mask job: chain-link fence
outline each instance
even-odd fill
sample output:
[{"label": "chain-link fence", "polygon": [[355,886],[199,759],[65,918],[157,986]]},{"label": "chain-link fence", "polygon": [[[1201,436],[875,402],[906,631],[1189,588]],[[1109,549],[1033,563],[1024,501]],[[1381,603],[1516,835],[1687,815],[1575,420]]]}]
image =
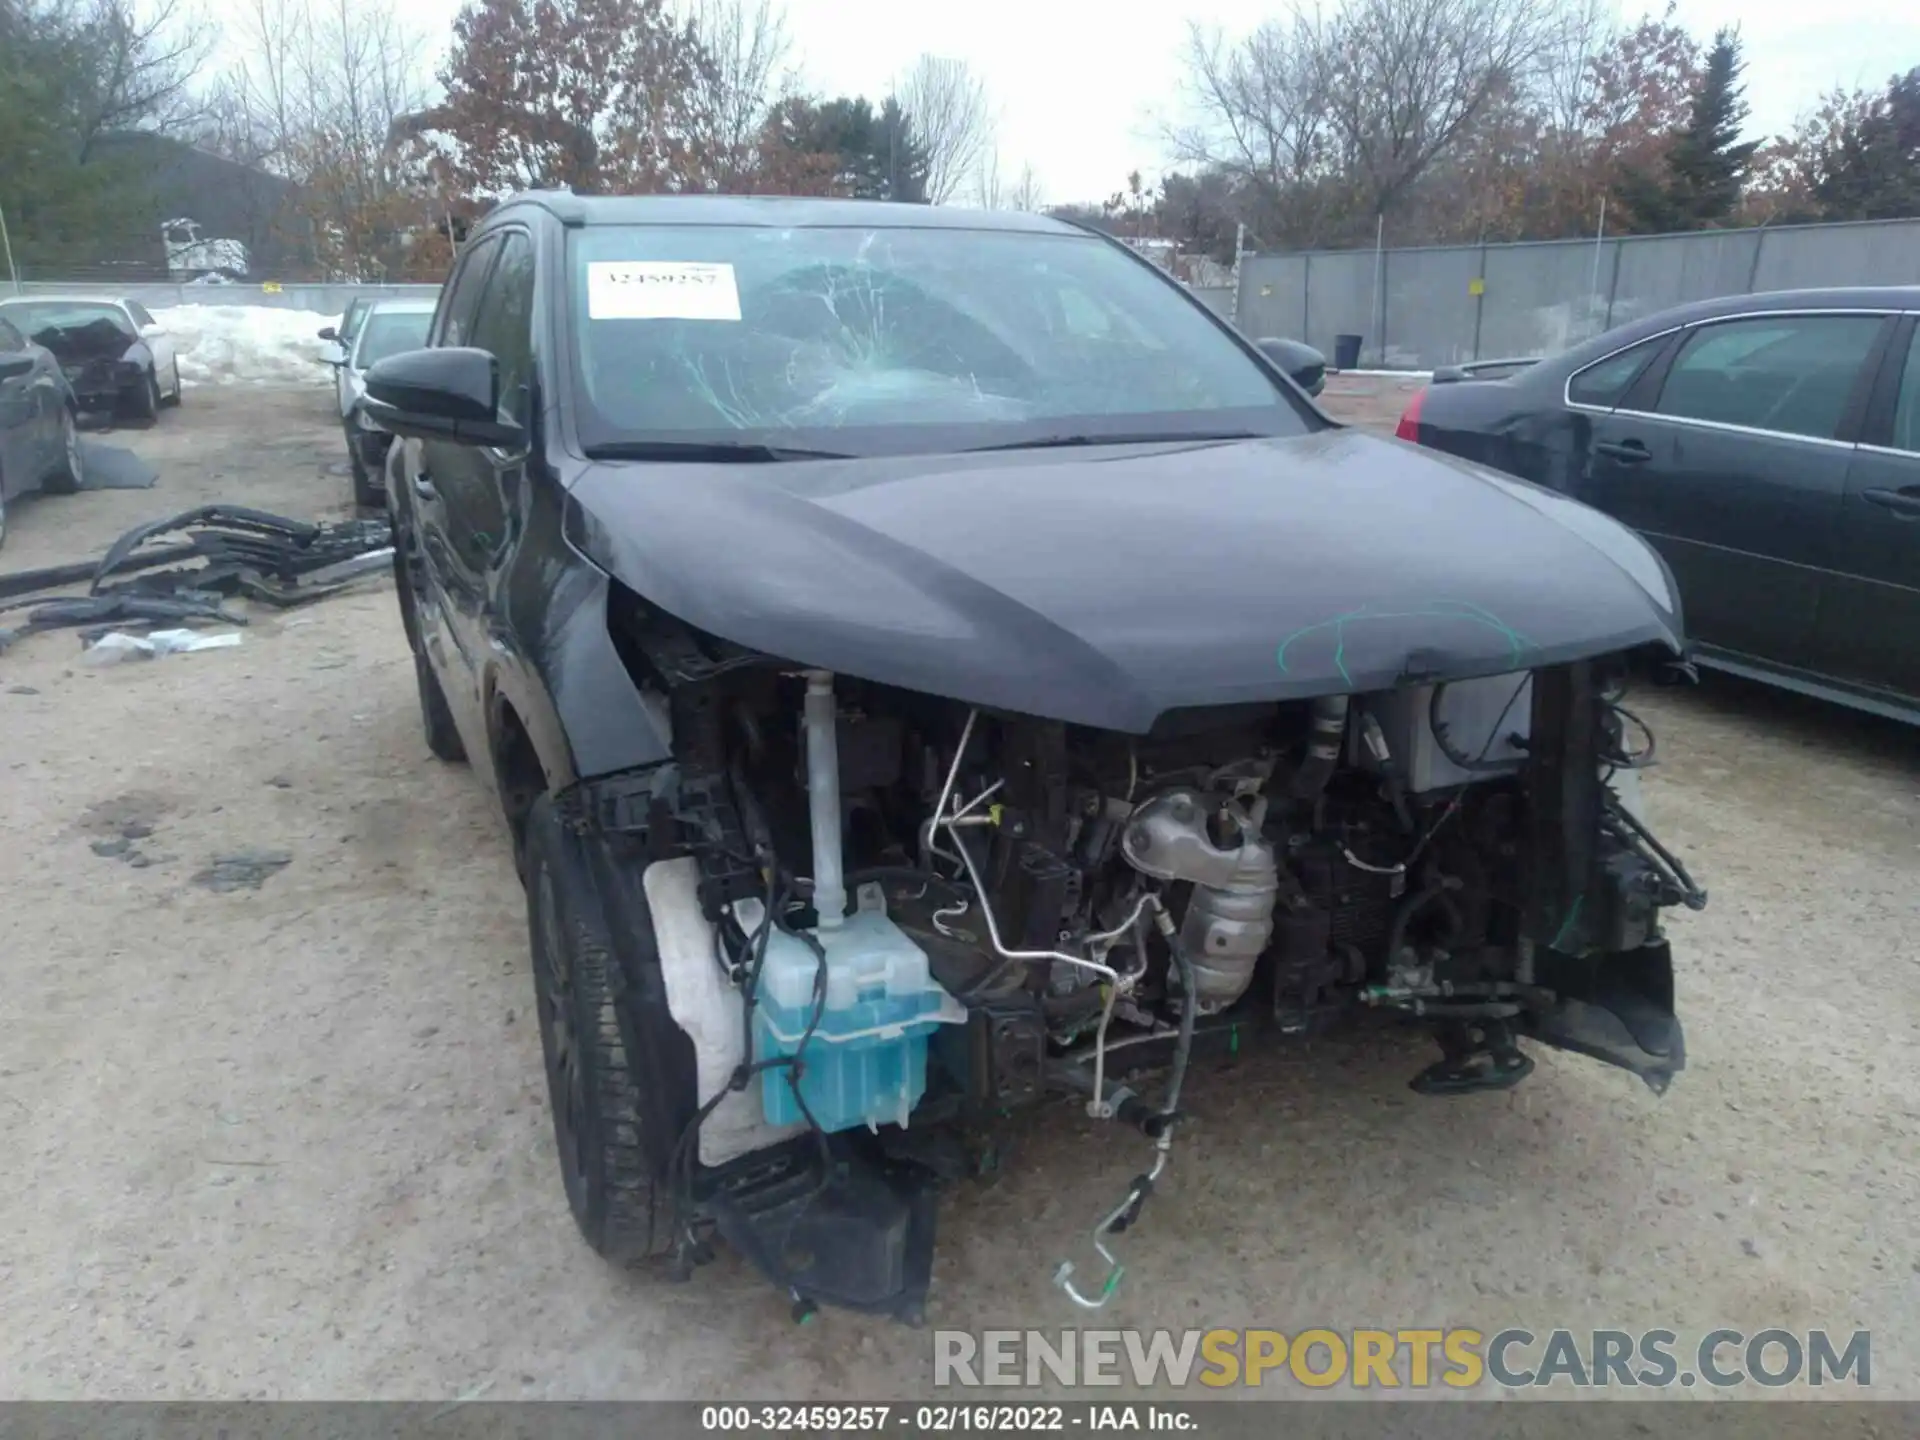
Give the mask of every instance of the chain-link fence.
[{"label": "chain-link fence", "polygon": [[1360,337],[1361,363],[1371,368],[1427,368],[1439,364],[1552,353],[1634,318],[1680,304],[1722,295],[1832,286],[1920,284],[1920,219],[1585,240],[1408,249],[1247,255],[1242,259],[1233,318],[1247,335],[1300,337],[1333,358],[1341,335]]}]

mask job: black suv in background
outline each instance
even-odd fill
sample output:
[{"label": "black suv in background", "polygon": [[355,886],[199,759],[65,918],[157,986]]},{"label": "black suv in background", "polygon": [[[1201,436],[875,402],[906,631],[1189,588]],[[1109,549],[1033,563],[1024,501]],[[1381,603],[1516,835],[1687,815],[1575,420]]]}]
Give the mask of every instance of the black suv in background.
[{"label": "black suv in background", "polygon": [[1498,379],[1448,379],[1444,370],[1410,402],[1399,435],[1560,490],[1631,525],[1655,544],[1678,580],[1690,639],[1700,662],[1876,712],[1920,723],[1920,287],[1780,292],[1722,298],[1660,312]]}]

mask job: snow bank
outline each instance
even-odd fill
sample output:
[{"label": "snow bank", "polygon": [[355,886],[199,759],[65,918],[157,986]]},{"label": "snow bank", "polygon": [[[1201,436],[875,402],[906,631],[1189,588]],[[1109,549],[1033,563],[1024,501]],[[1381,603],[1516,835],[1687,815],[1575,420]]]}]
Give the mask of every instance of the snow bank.
[{"label": "snow bank", "polygon": [[187,305],[157,309],[153,318],[175,337],[181,377],[187,385],[222,384],[263,385],[321,385],[331,381],[333,373],[323,362],[331,347],[316,336],[319,329],[339,323],[340,316],[302,310],[242,305]]}]

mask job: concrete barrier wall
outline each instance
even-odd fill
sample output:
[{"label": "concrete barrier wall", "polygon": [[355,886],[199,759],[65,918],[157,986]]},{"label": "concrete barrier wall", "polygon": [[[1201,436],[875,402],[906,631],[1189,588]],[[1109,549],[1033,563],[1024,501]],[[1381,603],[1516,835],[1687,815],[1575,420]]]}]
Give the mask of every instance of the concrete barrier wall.
[{"label": "concrete barrier wall", "polygon": [[[189,305],[247,305],[310,311],[337,316],[358,296],[381,298],[437,295],[440,287],[432,284],[371,285],[367,284],[290,283],[274,288],[250,284],[202,285],[139,283],[116,286],[91,283],[23,282],[18,292],[26,296],[55,294],[136,300],[150,309]],[[0,298],[14,292],[0,281]]]}]

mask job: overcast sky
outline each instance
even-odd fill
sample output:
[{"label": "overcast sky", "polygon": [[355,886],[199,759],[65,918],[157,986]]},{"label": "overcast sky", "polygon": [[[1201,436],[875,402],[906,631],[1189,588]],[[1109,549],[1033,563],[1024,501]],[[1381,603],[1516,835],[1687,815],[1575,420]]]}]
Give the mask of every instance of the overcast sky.
[{"label": "overcast sky", "polygon": [[[946,0],[933,4],[885,0],[787,0],[788,25],[804,80],[812,90],[881,96],[923,51],[967,60],[985,78],[997,113],[1002,179],[1009,189],[1023,162],[1034,166],[1047,202],[1096,201],[1120,189],[1129,170],[1140,168],[1150,181],[1167,159],[1159,134],[1163,122],[1178,115],[1182,52],[1189,19],[1242,33],[1282,7],[1274,0]],[[1721,25],[1740,24],[1745,42],[1752,131],[1764,137],[1785,128],[1834,84],[1880,86],[1892,74],[1920,64],[1920,17],[1894,18],[1903,7],[1876,0],[1679,0],[1678,19],[1704,38]],[[414,13],[440,8],[450,22],[459,0],[431,0]],[[1629,0],[1621,13],[1637,18],[1643,7]]]}]

